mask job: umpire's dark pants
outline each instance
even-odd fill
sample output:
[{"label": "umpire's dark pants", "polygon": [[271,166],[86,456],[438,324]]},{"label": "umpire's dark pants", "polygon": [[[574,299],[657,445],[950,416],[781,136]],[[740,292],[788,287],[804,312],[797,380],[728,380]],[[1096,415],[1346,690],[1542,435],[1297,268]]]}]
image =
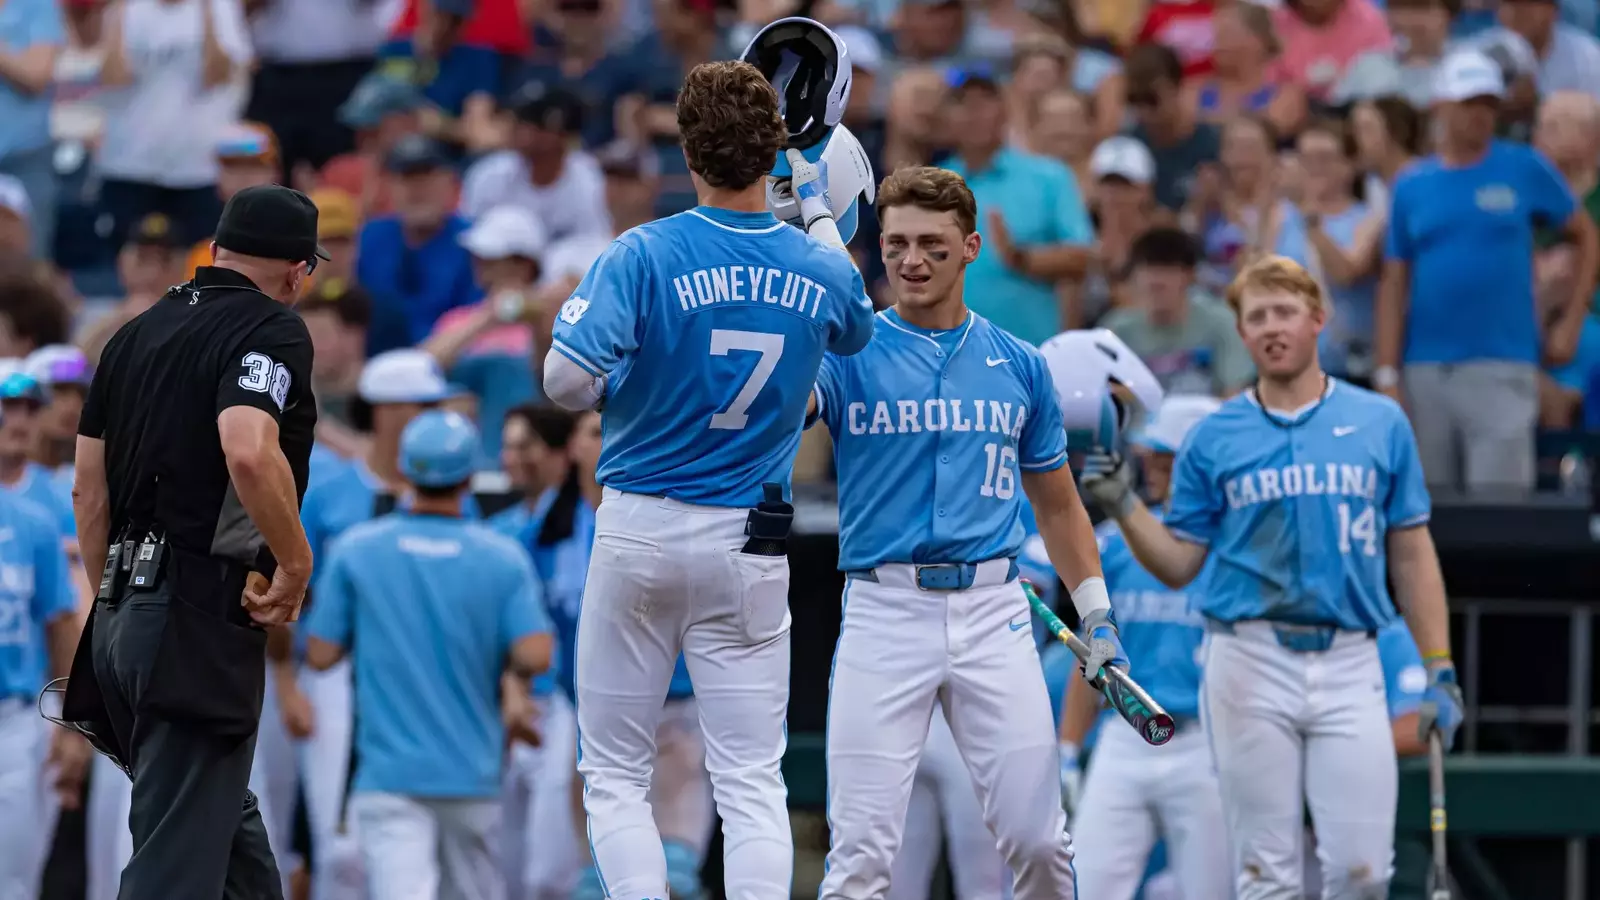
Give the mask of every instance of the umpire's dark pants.
[{"label": "umpire's dark pants", "polygon": [[150,713],[141,706],[167,627],[168,603],[175,603],[165,586],[153,592],[129,595],[115,606],[100,603],[96,609],[92,648],[94,668],[112,727],[134,773],[130,821],[134,852],[121,878],[120,900],[282,900],[281,882],[254,795],[248,789],[256,734],[229,738],[201,725],[170,720]]}]

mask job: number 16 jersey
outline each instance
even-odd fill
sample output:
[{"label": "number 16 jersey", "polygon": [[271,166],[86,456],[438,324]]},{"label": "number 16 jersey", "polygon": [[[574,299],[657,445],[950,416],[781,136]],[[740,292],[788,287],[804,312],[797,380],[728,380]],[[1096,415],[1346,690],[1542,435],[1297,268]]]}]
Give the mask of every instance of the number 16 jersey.
[{"label": "number 16 jersey", "polygon": [[848,358],[830,355],[824,361],[816,387],[819,415],[832,434],[839,487],[841,571],[870,569],[884,563],[972,563],[1017,555],[1023,542],[1021,472],[1053,470],[1067,464],[1066,438],[1052,380],[1039,351],[971,312],[962,327],[938,332],[916,328],[890,310],[880,313],[875,339],[865,351]]},{"label": "number 16 jersey", "polygon": [[872,334],[873,310],[859,273],[846,252],[822,244],[767,214],[701,207],[629,230],[608,247],[555,317],[552,348],[593,376],[609,376],[603,404],[603,443],[597,475],[601,484],[624,492],[663,496],[703,506],[750,507],[761,501],[763,483],[789,484],[808,401],[824,351],[852,355],[866,345]]}]

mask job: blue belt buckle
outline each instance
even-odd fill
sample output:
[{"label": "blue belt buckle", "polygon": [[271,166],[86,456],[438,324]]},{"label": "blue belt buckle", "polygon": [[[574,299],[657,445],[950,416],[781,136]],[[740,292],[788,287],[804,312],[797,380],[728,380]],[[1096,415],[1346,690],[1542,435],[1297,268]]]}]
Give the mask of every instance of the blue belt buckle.
[{"label": "blue belt buckle", "polygon": [[1324,652],[1330,648],[1339,630],[1332,626],[1304,626],[1273,623],[1272,628],[1279,645],[1293,652],[1302,653]]},{"label": "blue belt buckle", "polygon": [[974,583],[977,566],[972,564],[931,564],[915,566],[916,582],[919,589],[930,591],[954,591],[968,589]]}]

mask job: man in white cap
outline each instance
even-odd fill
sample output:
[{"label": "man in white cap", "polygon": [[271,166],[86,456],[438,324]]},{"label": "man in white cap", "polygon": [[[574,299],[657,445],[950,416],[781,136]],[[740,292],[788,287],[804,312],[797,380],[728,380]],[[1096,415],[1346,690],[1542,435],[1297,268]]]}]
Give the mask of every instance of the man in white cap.
[{"label": "man in white cap", "polygon": [[1105,139],[1095,146],[1090,156],[1087,195],[1089,205],[1096,215],[1097,236],[1094,258],[1068,312],[1070,324],[1079,328],[1096,321],[1117,303],[1125,289],[1131,248],[1136,239],[1154,225],[1156,164],[1147,146],[1136,138],[1120,135]]},{"label": "man in white cap", "polygon": [[[1409,168],[1395,183],[1376,321],[1374,387],[1408,405],[1428,483],[1448,488],[1529,490],[1535,481],[1534,430],[1538,412],[1539,362],[1561,365],[1573,356],[1593,289],[1600,255],[1595,228],[1549,160],[1532,147],[1495,140],[1496,115],[1504,89],[1501,67],[1481,52],[1460,50],[1442,61],[1434,87],[1437,154]],[[1535,311],[1533,260],[1535,231],[1541,227],[1565,233],[1573,243],[1574,284],[1553,329],[1541,336]]]},{"label": "man in white cap", "polygon": [[14,176],[0,174],[0,255],[27,255],[30,249],[32,209],[28,194],[22,182]]},{"label": "man in white cap", "polygon": [[[344,815],[350,770],[353,708],[351,670],[347,662],[323,671],[297,670],[304,655],[304,641],[296,639],[293,660],[280,662],[274,669],[277,698],[291,736],[300,739],[301,778],[311,834],[313,894],[321,900],[358,900],[365,895],[365,879],[353,822]],[[355,427],[370,434],[368,454],[343,471],[307,490],[301,516],[314,557],[322,558],[329,544],[349,527],[387,513],[408,502],[408,485],[399,468],[399,442],[403,429],[417,414],[452,397],[454,392],[434,358],[423,350],[403,349],[384,352],[367,361],[358,383],[358,400],[351,405]],[[463,514],[476,519],[478,512],[471,494],[465,494]]]}]

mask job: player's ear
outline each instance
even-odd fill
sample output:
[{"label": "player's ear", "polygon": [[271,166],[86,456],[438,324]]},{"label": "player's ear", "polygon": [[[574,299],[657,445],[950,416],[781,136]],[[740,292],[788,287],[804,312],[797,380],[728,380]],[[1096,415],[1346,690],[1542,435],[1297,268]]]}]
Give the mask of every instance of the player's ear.
[{"label": "player's ear", "polygon": [[966,236],[963,243],[963,251],[962,258],[964,264],[970,264],[974,262],[980,253],[982,244],[982,239],[978,232],[975,230]]}]

